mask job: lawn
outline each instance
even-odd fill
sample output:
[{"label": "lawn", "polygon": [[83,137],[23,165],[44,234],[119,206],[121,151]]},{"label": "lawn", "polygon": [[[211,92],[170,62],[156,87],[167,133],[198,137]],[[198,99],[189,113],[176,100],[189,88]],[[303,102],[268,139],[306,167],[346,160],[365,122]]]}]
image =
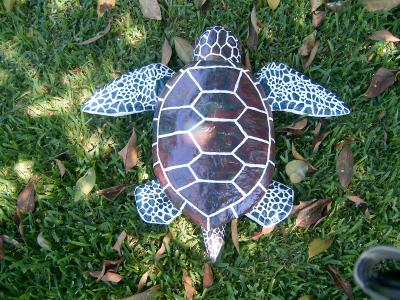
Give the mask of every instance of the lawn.
[{"label": "lawn", "polygon": [[[317,119],[309,118],[310,124],[302,135],[294,136],[276,133],[277,147],[275,180],[294,187],[297,202],[315,199],[333,199],[330,215],[313,229],[295,227],[295,217],[291,217],[270,234],[256,241],[250,239],[260,228],[246,217],[238,221],[240,255],[231,241],[228,225],[223,253],[213,266],[214,284],[206,290],[202,290],[203,265],[206,261],[200,228],[185,217],[180,217],[167,227],[146,224],[140,220],[130,189],[111,201],[93,192],[77,201],[73,198],[75,182],[93,167],[96,172],[96,190],[124,183],[140,184],[153,177],[151,151],[151,113],[114,118],[87,115],[80,112],[81,103],[97,89],[117,76],[135,68],[161,60],[161,47],[165,36],[171,43],[176,35],[192,42],[209,25],[225,25],[245,43],[252,0],[212,1],[206,12],[200,12],[191,1],[177,0],[159,1],[162,7],[162,21],[143,18],[138,1],[119,0],[116,7],[99,19],[96,13],[96,1],[32,1],[20,0],[10,13],[0,7],[0,232],[19,242],[18,247],[4,243],[4,259],[0,261],[0,299],[118,299],[134,295],[141,275],[151,269],[147,288],[160,283],[162,299],[186,299],[181,273],[187,268],[197,291],[196,299],[294,299],[310,293],[317,299],[341,299],[345,297],[336,287],[324,265],[331,264],[351,282],[356,299],[368,299],[352,280],[352,269],[359,255],[374,244],[400,245],[400,206],[399,202],[400,152],[399,84],[395,85],[378,97],[370,99],[364,96],[374,72],[380,67],[398,70],[400,59],[399,43],[369,40],[371,33],[384,28],[398,36],[400,32],[400,10],[367,12],[360,1],[351,1],[350,5],[337,13],[330,12],[316,33],[321,45],[314,61],[305,74],[337,93],[352,110],[349,116],[328,119],[322,130],[331,132],[314,154],[311,147]],[[279,61],[302,71],[298,50],[304,37],[313,32],[309,0],[282,0],[275,12],[265,4],[257,8],[257,17],[262,28],[257,48],[248,52],[255,71],[271,61]],[[125,278],[117,284],[99,281],[86,275],[87,271],[101,270],[103,260],[120,258],[112,247],[123,229],[136,241],[122,246],[123,263],[118,272]],[[23,219],[25,241],[19,236],[14,219],[18,195],[33,175],[39,175],[35,210]],[[354,141],[350,146],[354,156],[353,178],[347,189],[341,187],[336,172],[337,151],[335,145],[344,140]],[[284,171],[286,163],[293,159],[291,143],[319,170],[297,184],[291,184]],[[125,145],[134,127],[137,134],[139,163],[126,174],[119,152]],[[333,239],[333,244],[328,250],[312,258],[308,259],[308,244],[317,237]],[[279,129],[301,118],[290,113],[274,113],[275,127]],[[346,199],[345,195],[358,195],[368,203],[371,219],[367,218],[360,209]],[[105,28],[112,17],[110,32],[90,46],[78,44]],[[167,232],[175,234],[160,260],[153,259]],[[169,67],[176,70],[184,65],[174,51]],[[50,243],[50,251],[38,245],[37,237],[40,233]],[[62,180],[54,159],[62,160],[67,170]]]}]

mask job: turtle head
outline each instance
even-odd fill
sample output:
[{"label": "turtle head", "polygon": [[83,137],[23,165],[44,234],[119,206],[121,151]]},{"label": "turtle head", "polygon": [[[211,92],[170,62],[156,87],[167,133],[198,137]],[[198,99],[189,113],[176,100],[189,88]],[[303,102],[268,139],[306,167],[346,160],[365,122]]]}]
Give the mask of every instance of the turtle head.
[{"label": "turtle head", "polygon": [[215,27],[210,27],[197,39],[195,47],[193,57],[193,61],[204,60],[228,60],[235,63],[240,63],[241,61],[242,51],[240,43],[238,39],[234,36],[232,32],[220,26],[213,26]]}]

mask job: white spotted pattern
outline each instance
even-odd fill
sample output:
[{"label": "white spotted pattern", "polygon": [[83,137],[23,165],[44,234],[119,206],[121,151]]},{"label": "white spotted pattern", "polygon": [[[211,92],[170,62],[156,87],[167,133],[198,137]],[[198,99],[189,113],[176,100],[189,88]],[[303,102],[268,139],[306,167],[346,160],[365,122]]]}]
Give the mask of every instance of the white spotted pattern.
[{"label": "white spotted pattern", "polygon": [[87,113],[117,117],[138,113],[145,111],[153,111],[159,95],[164,87],[167,80],[171,78],[174,73],[170,68],[162,64],[158,63],[148,65],[123,75],[109,84],[98,90],[84,103],[82,110]]},{"label": "white spotted pattern", "polygon": [[345,115],[351,112],[337,96],[320,85],[314,82],[303,74],[281,63],[272,62],[261,69],[256,75],[257,80],[262,84],[266,93],[268,103],[273,111],[283,111],[319,117],[325,117]]},{"label": "white spotted pattern", "polygon": [[294,191],[290,188],[278,182],[273,181],[268,188],[265,196],[262,200],[258,202],[250,212],[246,214],[246,216],[260,225],[266,227],[274,225],[282,221],[288,217],[291,211],[293,206],[294,196]]},{"label": "white spotted pattern", "polygon": [[206,245],[206,250],[212,262],[215,262],[219,254],[224,242],[225,226],[226,225],[224,225],[211,230],[207,230],[203,228],[202,227],[202,231],[205,247]]}]

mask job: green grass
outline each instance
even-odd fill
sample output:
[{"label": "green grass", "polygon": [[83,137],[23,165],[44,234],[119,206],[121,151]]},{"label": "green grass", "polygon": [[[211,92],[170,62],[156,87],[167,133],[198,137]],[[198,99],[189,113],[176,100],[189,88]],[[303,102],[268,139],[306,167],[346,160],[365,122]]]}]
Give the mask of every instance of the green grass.
[{"label": "green grass", "polygon": [[[142,183],[153,176],[151,154],[151,113],[115,119],[81,114],[79,105],[97,88],[112,80],[113,71],[120,74],[149,63],[160,61],[162,41],[165,35],[171,42],[174,35],[193,41],[208,25],[225,24],[245,42],[247,31],[247,19],[253,1],[213,1],[205,14],[199,12],[189,1],[178,0],[161,1],[163,21],[146,20],[142,16],[137,1],[119,0],[116,8],[102,18],[97,18],[95,1],[21,1],[10,14],[0,9],[0,233],[20,240],[20,248],[5,244],[5,258],[0,263],[0,299],[43,299],[52,298],[75,299],[117,299],[134,294],[140,277],[150,267],[153,271],[147,286],[161,284],[161,292],[164,299],[184,299],[184,288],[181,280],[183,267],[188,269],[198,291],[196,299],[295,299],[304,294],[312,294],[318,299],[339,299],[343,297],[323,266],[329,262],[351,281],[356,299],[367,298],[352,281],[352,268],[362,251],[373,245],[384,244],[400,246],[399,220],[400,134],[399,102],[400,86],[395,86],[374,100],[361,96],[368,86],[374,70],[381,66],[394,69],[399,67],[399,44],[372,41],[367,38],[372,32],[385,28],[395,34],[400,35],[400,10],[370,13],[363,9],[361,1],[352,1],[351,6],[336,14],[330,13],[317,32],[321,45],[314,63],[305,73],[342,97],[352,110],[352,115],[328,120],[325,129],[332,131],[315,155],[311,152],[314,124],[301,136],[293,138],[277,136],[277,168],[275,179],[290,185],[284,170],[285,164],[292,159],[290,146],[291,141],[319,170],[294,187],[297,201],[318,198],[334,199],[331,215],[314,229],[295,228],[293,216],[270,235],[255,242],[248,240],[258,228],[256,224],[245,218],[240,219],[241,254],[237,254],[227,232],[226,241],[221,257],[213,267],[215,282],[207,291],[201,291],[202,265],[206,262],[200,229],[186,218],[180,217],[169,227],[147,225],[139,219],[132,196],[124,193],[112,202],[92,193],[79,202],[73,201],[73,189],[77,180],[91,167],[96,168],[98,189],[129,182]],[[277,10],[273,13],[266,7],[258,9],[258,19],[262,25],[258,48],[249,52],[255,71],[274,59],[301,70],[298,50],[304,37],[312,32],[309,1],[282,0]],[[85,271],[101,269],[102,260],[118,258],[112,247],[122,229],[128,232],[139,241],[132,247],[125,244],[123,248],[124,263],[120,270],[125,280],[115,285],[97,281],[84,275]],[[16,199],[32,173],[38,175],[36,210],[24,219],[25,243],[18,235],[12,217],[16,208]],[[355,140],[351,147],[354,154],[354,175],[348,190],[341,188],[336,175],[335,166],[337,155],[334,145],[344,139]],[[125,175],[123,164],[117,153],[126,142],[133,127],[138,135],[139,164]],[[308,242],[317,237],[330,237],[335,241],[329,250],[309,260],[307,256]],[[345,199],[345,194],[357,194],[368,202],[372,218],[369,222],[359,209]],[[174,231],[177,235],[160,261],[155,262],[153,257],[167,231]],[[79,42],[104,29],[113,16],[111,32],[90,46],[79,46]],[[297,120],[298,116],[285,113],[275,113],[275,124],[277,128]],[[53,158],[61,159],[69,170],[61,181]],[[51,245],[52,251],[41,249],[35,240],[41,231]],[[184,65],[174,53],[170,66],[176,69]],[[383,141],[385,125],[388,133],[387,147]],[[385,117],[380,121],[378,115],[385,111]]]}]

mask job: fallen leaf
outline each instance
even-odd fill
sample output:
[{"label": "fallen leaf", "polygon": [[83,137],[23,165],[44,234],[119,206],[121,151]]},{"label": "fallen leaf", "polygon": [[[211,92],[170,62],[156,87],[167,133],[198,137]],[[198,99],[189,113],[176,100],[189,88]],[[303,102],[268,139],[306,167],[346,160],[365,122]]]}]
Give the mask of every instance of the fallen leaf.
[{"label": "fallen leaf", "polygon": [[121,256],[121,247],[127,235],[126,231],[124,231],[126,230],[122,231],[118,237],[116,242],[115,243],[113,247],[114,250],[118,252],[117,253]]},{"label": "fallen leaf", "polygon": [[166,249],[166,247],[170,242],[172,238],[171,234],[169,232],[168,234],[164,236],[161,247],[160,248],[157,252],[155,256],[155,257],[156,260],[160,259],[163,254],[165,253]]},{"label": "fallen leaf", "polygon": [[370,98],[379,96],[380,94],[395,83],[396,79],[396,72],[395,70],[391,70],[381,67],[376,72],[373,76],[371,82],[371,83],[368,89],[364,94],[366,97]]},{"label": "fallen leaf", "polygon": [[370,39],[377,41],[386,40],[384,41],[391,42],[399,42],[400,40],[400,38],[397,37],[387,30],[381,30],[373,33],[370,37]]},{"label": "fallen leaf", "polygon": [[289,162],[288,162],[286,166],[285,167],[285,171],[286,173],[289,177],[291,182],[295,184],[301,182],[305,177],[308,170],[308,163],[302,160],[293,160]]},{"label": "fallen leaf", "polygon": [[254,241],[255,241],[268,234],[272,233],[276,226],[277,225],[271,225],[273,226],[263,227],[261,231],[256,232],[251,239]]},{"label": "fallen leaf", "polygon": [[332,244],[332,239],[323,239],[317,238],[310,242],[308,250],[308,254],[309,258],[313,257],[329,249]]},{"label": "fallen leaf", "polygon": [[344,145],[339,155],[336,163],[336,167],[339,178],[339,180],[343,188],[347,188],[351,181],[353,170],[353,154],[348,144]]},{"label": "fallen leaf", "polygon": [[339,151],[344,147],[342,146],[353,144],[355,144],[355,141],[348,140],[345,140],[341,141],[335,145],[335,149],[338,151]]},{"label": "fallen leaf", "polygon": [[233,219],[231,222],[231,235],[233,243],[235,247],[238,252],[239,254],[240,252],[239,239],[238,234],[237,223],[237,219]]},{"label": "fallen leaf", "polygon": [[157,0],[139,0],[140,8],[143,15],[145,17],[150,19],[161,20],[161,10],[159,4]]},{"label": "fallen leaf", "polygon": [[354,297],[352,291],[352,287],[350,283],[331,265],[330,264],[326,264],[325,266],[327,270],[330,274],[334,280],[337,288],[345,294],[350,300],[354,300]]},{"label": "fallen leaf", "polygon": [[16,0],[3,0],[3,4],[5,8],[6,11],[8,12],[12,10],[16,2]]},{"label": "fallen leaf", "polygon": [[75,189],[74,200],[77,201],[81,199],[84,195],[88,195],[94,187],[96,180],[95,168],[90,168],[84,176],[78,179],[76,183]]},{"label": "fallen leaf", "polygon": [[109,200],[113,200],[117,198],[118,195],[129,187],[133,185],[131,184],[121,184],[123,185],[119,185],[104,189],[95,191],[97,195],[99,195],[103,196]]},{"label": "fallen leaf", "polygon": [[304,295],[299,298],[296,300],[314,300],[314,297],[311,295]]},{"label": "fallen leaf", "polygon": [[333,12],[336,12],[341,10],[348,6],[351,3],[347,0],[345,1],[340,1],[332,2],[328,2],[326,5],[329,10]]},{"label": "fallen leaf", "polygon": [[120,300],[155,300],[158,298],[152,295],[152,293],[153,293],[160,290],[160,285],[155,285],[157,286],[154,286],[141,293],[136,294],[130,297],[124,298]]},{"label": "fallen leaf", "polygon": [[209,264],[205,263],[203,266],[204,277],[203,278],[203,289],[211,287],[213,284],[213,274],[212,269]]},{"label": "fallen leaf", "polygon": [[104,36],[110,31],[111,27],[111,19],[105,29],[99,32],[94,36],[90,38],[79,43],[81,45],[87,45],[92,43],[98,40]]},{"label": "fallen leaf", "polygon": [[316,126],[316,127],[313,133],[315,137],[316,136],[319,134],[322,127],[322,123],[321,119],[317,121]]},{"label": "fallen leaf", "polygon": [[312,15],[312,24],[314,28],[315,28],[319,27],[326,17],[327,13],[324,11],[318,12],[320,11],[315,11]]},{"label": "fallen leaf", "polygon": [[66,169],[64,165],[59,159],[55,159],[55,161],[60,173],[60,177],[63,178],[64,174],[65,176]]},{"label": "fallen leaf", "polygon": [[244,64],[247,69],[251,72],[252,72],[252,67],[249,54],[246,50],[245,57],[245,59]]},{"label": "fallen leaf", "polygon": [[116,1],[117,0],[98,0],[97,3],[97,13],[98,17],[102,17],[104,14],[106,12],[110,10],[114,7],[115,7]]},{"label": "fallen leaf", "polygon": [[0,236],[4,242],[8,243],[14,246],[19,247],[20,245],[20,243],[14,239],[13,239],[6,235],[1,235],[3,236]]},{"label": "fallen leaf", "polygon": [[315,200],[302,202],[298,205],[294,207],[291,214],[297,214],[295,225],[301,227],[307,227],[316,226],[327,216],[331,206],[332,200],[328,199],[322,199],[318,200]]},{"label": "fallen leaf", "polygon": [[311,12],[313,12],[317,10],[322,4],[326,2],[326,0],[311,0]]},{"label": "fallen leaf", "polygon": [[132,131],[131,137],[130,137],[128,142],[123,149],[118,152],[118,154],[122,157],[124,164],[126,173],[133,167],[137,164],[137,151],[136,146],[137,138],[134,128]]},{"label": "fallen leaf", "polygon": [[279,5],[280,1],[281,0],[267,0],[269,6],[273,11],[276,10]]},{"label": "fallen leaf", "polygon": [[4,258],[4,254],[3,243],[3,236],[0,236],[0,260],[1,262]]},{"label": "fallen leaf", "polygon": [[137,291],[139,293],[143,291],[146,285],[147,280],[149,275],[149,271],[148,271],[144,273],[141,278],[138,284]]},{"label": "fallen leaf", "polygon": [[19,215],[29,213],[33,211],[35,207],[35,184],[36,184],[38,180],[38,176],[33,176],[29,181],[28,183],[20,193],[18,196],[17,201],[17,214]]},{"label": "fallen leaf", "polygon": [[389,10],[395,7],[400,4],[400,0],[364,0],[364,5],[368,11],[372,12],[373,11],[381,10],[385,9]]},{"label": "fallen leaf", "polygon": [[162,58],[161,63],[167,65],[169,62],[171,58],[172,54],[172,49],[167,39],[168,38],[165,38],[162,47]]},{"label": "fallen leaf", "polygon": [[[97,279],[97,281],[103,280],[104,281],[119,282],[123,277],[115,273],[122,262],[122,258],[118,260],[104,260],[103,263],[102,270],[100,271],[93,271],[85,273]],[[110,272],[112,274],[106,274]]]},{"label": "fallen leaf", "polygon": [[[304,69],[307,65],[311,64],[313,58],[315,57],[316,51],[319,45],[319,42],[317,45],[316,40],[317,31],[313,31],[310,35],[306,36],[303,40],[302,46],[299,48],[299,52],[301,59],[303,67]],[[314,57],[310,57],[313,55]]]},{"label": "fallen leaf", "polygon": [[292,134],[301,134],[303,129],[305,129],[308,123],[308,119],[306,118],[304,118],[288,126],[286,126],[280,129],[281,132],[284,132]]},{"label": "fallen leaf", "polygon": [[193,288],[193,283],[187,270],[185,269],[183,269],[183,274],[182,279],[185,289],[186,293],[186,297],[188,300],[192,300],[196,291],[194,287]]},{"label": "fallen leaf", "polygon": [[[120,282],[123,278],[124,277],[114,272],[110,271],[106,271],[106,273],[102,276],[101,276],[100,280],[106,282],[111,282],[116,283]],[[89,272],[89,275],[96,278],[98,277],[100,272]]]},{"label": "fallen leaf", "polygon": [[306,161],[304,157],[298,152],[294,144],[295,143],[292,143],[291,148],[292,154],[295,159],[298,160]]},{"label": "fallen leaf", "polygon": [[368,219],[370,219],[370,215],[369,213],[368,206],[367,202],[366,202],[361,198],[355,195],[349,195],[345,197],[352,202],[358,207],[362,210],[367,218]]},{"label": "fallen leaf", "polygon": [[209,0],[195,0],[193,1],[197,9],[204,11],[206,10],[210,2]]},{"label": "fallen leaf", "polygon": [[313,153],[316,153],[318,150],[320,145],[325,138],[329,135],[331,131],[326,131],[326,132],[318,134],[313,140],[312,145],[312,149]]},{"label": "fallen leaf", "polygon": [[174,40],[175,49],[178,56],[185,64],[189,64],[187,63],[191,62],[193,54],[193,46],[185,39],[179,37],[175,37]]},{"label": "fallen leaf", "polygon": [[37,237],[37,242],[40,247],[44,249],[49,251],[51,250],[51,246],[49,242],[44,238],[43,233],[44,232],[40,232],[38,236]]},{"label": "fallen leaf", "polygon": [[253,50],[256,49],[258,42],[258,33],[259,29],[257,23],[256,10],[256,6],[254,5],[250,14],[248,18],[248,33],[247,44],[249,48]]},{"label": "fallen leaf", "polygon": [[304,58],[303,68],[306,69],[311,65],[315,57],[318,50],[320,44],[319,41],[316,41],[315,45],[313,47],[310,52],[309,56],[307,57],[306,55]]}]

